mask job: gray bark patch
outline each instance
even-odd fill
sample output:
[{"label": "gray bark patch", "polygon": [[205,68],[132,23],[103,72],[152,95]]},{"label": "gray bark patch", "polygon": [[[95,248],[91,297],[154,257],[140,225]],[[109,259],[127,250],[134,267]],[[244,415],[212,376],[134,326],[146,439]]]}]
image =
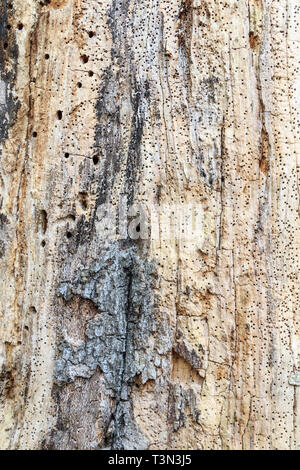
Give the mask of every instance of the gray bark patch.
[{"label": "gray bark patch", "polygon": [[[73,346],[64,339],[59,343],[55,371],[55,378],[60,385],[71,382],[77,377],[90,379],[98,367],[104,375],[109,394],[115,399],[115,408],[112,419],[110,442],[112,448],[144,448],[146,444],[141,436],[137,437],[138,431],[134,421],[131,400],[131,387],[136,376],[140,375],[143,384],[148,380],[157,378],[157,365],[161,364],[161,355],[165,355],[171,350],[172,344],[171,337],[167,323],[156,322],[154,289],[156,281],[155,263],[143,258],[139,253],[137,247],[131,246],[123,250],[117,242],[108,246],[94,263],[79,272],[76,279],[62,282],[59,286],[58,293],[66,302],[77,296],[91,300],[97,308],[99,313],[87,323],[84,342],[78,346]],[[157,338],[154,346],[150,346],[149,339],[152,334]]]},{"label": "gray bark patch", "polygon": [[4,141],[8,136],[8,129],[12,126],[15,121],[20,104],[18,100],[14,95],[14,87],[17,71],[18,49],[13,31],[8,29],[7,27],[9,20],[7,9],[7,1],[4,0],[0,8],[0,143]]}]

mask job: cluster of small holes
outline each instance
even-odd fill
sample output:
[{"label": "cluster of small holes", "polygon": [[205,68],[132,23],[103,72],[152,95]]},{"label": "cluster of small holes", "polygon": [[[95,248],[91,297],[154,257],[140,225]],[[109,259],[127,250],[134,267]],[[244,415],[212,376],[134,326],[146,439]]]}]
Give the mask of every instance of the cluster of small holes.
[{"label": "cluster of small holes", "polygon": [[[262,172],[261,149],[268,156],[269,140],[266,127],[262,136],[258,132],[256,108],[262,107],[263,97],[258,94],[254,103],[248,89],[250,76],[266,94],[264,106],[259,112],[260,119],[271,113],[271,105],[277,127],[274,137],[274,157],[276,161],[276,175],[284,184],[276,189],[289,216],[283,214],[274,222],[276,231],[272,234],[275,245],[272,249],[279,278],[286,269],[288,286],[281,303],[278,324],[282,349],[288,351],[291,322],[286,315],[295,296],[296,275],[290,265],[297,264],[292,248],[296,235],[293,222],[297,216],[294,200],[298,199],[296,166],[289,166],[288,161],[297,157],[289,142],[299,137],[299,122],[293,100],[296,90],[293,82],[300,68],[294,61],[293,50],[298,43],[285,36],[297,31],[299,8],[295,7],[294,14],[281,10],[279,2],[274,2],[270,27],[275,31],[269,54],[275,70],[270,83],[271,68],[264,57],[259,64],[264,74],[257,69],[262,36],[257,25],[248,33],[241,6],[220,2],[212,8],[205,1],[194,11],[191,2],[165,2],[158,13],[158,2],[150,12],[147,4],[141,1],[129,21],[121,8],[114,12],[114,35],[128,48],[127,53],[138,72],[128,87],[120,90],[121,83],[128,83],[127,61],[116,43],[112,52],[103,37],[110,38],[106,20],[106,10],[99,4],[89,6],[84,14],[75,16],[79,26],[76,31],[83,31],[87,41],[78,47],[77,62],[63,64],[59,78],[51,76],[51,93],[61,91],[56,118],[60,121],[52,132],[61,136],[61,154],[76,174],[82,162],[88,169],[91,162],[97,166],[110,147],[117,153],[117,145],[114,136],[118,134],[117,125],[122,127],[124,148],[128,148],[131,142],[132,115],[123,123],[111,117],[121,104],[143,118],[143,147],[140,164],[141,180],[156,194],[158,172],[163,182],[162,196],[166,193],[166,173],[176,188],[167,187],[169,201],[184,202],[192,182],[198,189],[205,215],[204,224],[208,248],[199,249],[193,260],[185,243],[181,247],[181,264],[192,267],[181,270],[184,287],[191,286],[199,310],[208,323],[212,340],[216,346],[213,352],[217,364],[223,364],[225,369],[233,356],[242,355],[229,390],[238,403],[251,392],[253,372],[260,378],[261,389],[251,403],[251,420],[263,415],[267,421],[269,412],[263,404],[271,389],[272,367],[275,362],[272,339],[272,308],[267,297],[270,287],[266,278],[264,252],[270,243],[264,231],[264,210],[271,210],[268,204],[268,171]],[[106,100],[102,125],[109,129],[99,139],[102,153],[95,155],[93,130],[88,125],[103,84],[100,79],[110,64],[110,59],[125,80],[118,82],[115,76],[106,80],[107,91],[103,95]],[[293,398],[281,387],[283,412],[276,409],[272,417],[274,430],[281,429],[279,438],[288,446],[289,433],[286,423],[292,414]],[[221,257],[228,284],[219,273],[218,287],[223,294],[219,298],[208,280],[215,271],[215,256]],[[156,253],[159,269],[178,274],[178,262],[163,256],[158,249]],[[224,200],[230,214],[230,230],[234,235],[234,242],[222,228],[222,219],[215,224],[224,209]],[[56,13],[60,28],[59,39],[64,41],[66,48],[74,46],[65,30],[65,17]],[[65,109],[63,93],[65,73],[70,77],[71,101]],[[223,323],[219,307],[224,299],[231,299],[224,312],[234,325],[232,330]],[[223,147],[224,124],[231,134],[230,151]],[[57,43],[50,35],[48,47],[54,62],[59,61],[55,54]],[[219,229],[220,253],[210,253],[209,246],[215,246]],[[195,321],[185,329],[189,337],[196,330]],[[279,369],[277,374],[285,388],[287,379]],[[87,197],[80,196],[82,208],[88,209]],[[282,30],[276,18],[288,25],[287,32]],[[204,405],[201,416],[209,416],[210,410]],[[188,295],[186,289],[183,294],[186,310]],[[72,239],[72,230],[65,232],[67,239]],[[280,48],[281,41],[288,52],[283,54]],[[186,176],[188,166],[192,168],[192,175]],[[147,81],[150,99],[144,89]],[[205,283],[205,294],[198,288]],[[50,5],[50,1],[39,2],[43,6]],[[222,393],[215,399],[220,405]],[[24,27],[20,22],[17,27],[20,32]],[[266,321],[260,317],[267,310]],[[50,57],[48,51],[44,56],[47,62]],[[269,362],[260,363],[261,356]],[[272,88],[272,95],[268,95],[268,87]],[[145,201],[150,192],[144,191]],[[241,110],[237,120],[236,109]],[[295,321],[295,328],[299,329],[299,323]],[[131,33],[126,37],[126,27]],[[283,241],[281,233],[288,236]],[[134,109],[135,99],[139,106]],[[37,137],[37,130],[31,136]],[[159,150],[167,148],[168,153]]]}]

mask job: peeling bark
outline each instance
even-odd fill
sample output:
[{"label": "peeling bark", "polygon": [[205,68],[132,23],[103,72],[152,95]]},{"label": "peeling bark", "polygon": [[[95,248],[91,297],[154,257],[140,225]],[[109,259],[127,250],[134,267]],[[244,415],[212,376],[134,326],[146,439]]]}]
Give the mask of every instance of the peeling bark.
[{"label": "peeling bark", "polygon": [[[0,449],[300,449],[299,373],[299,191],[298,176],[299,8],[295,0],[151,0],[42,0],[3,0],[0,9],[0,366]],[[177,219],[167,208],[178,207],[187,217],[189,204],[198,207],[199,234],[191,239],[180,231],[170,239],[160,231],[164,221]],[[158,238],[131,207],[143,207],[148,215],[158,206]],[[115,212],[119,225],[114,237],[103,230],[103,220]],[[124,211],[129,213],[130,232],[120,225]]]}]

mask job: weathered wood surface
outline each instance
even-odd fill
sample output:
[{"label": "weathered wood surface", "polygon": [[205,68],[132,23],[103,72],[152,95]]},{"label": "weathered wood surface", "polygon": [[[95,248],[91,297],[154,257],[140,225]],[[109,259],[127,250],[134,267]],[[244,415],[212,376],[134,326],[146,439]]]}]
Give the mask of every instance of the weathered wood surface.
[{"label": "weathered wood surface", "polygon": [[[0,282],[0,449],[300,449],[300,406],[299,265],[299,3],[295,0],[43,0],[2,0],[0,11]],[[129,204],[140,203],[147,207],[196,204],[201,214],[201,230],[198,238],[187,241],[184,236],[139,239],[101,238],[97,229],[104,202],[117,209],[122,195]]]}]

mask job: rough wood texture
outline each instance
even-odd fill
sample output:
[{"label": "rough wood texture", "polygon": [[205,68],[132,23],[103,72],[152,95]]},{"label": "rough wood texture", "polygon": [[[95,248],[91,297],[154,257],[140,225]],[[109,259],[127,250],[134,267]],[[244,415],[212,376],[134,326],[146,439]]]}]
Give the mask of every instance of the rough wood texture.
[{"label": "rough wood texture", "polygon": [[[0,449],[300,449],[299,218],[299,3],[295,0],[2,0],[0,11],[0,280]],[[200,236],[190,240],[183,235],[139,239],[98,236],[102,207],[109,202],[112,210],[120,207],[120,198],[126,196],[128,207],[137,202],[145,208],[196,205],[200,212]],[[164,208],[158,220],[166,216]]]}]

